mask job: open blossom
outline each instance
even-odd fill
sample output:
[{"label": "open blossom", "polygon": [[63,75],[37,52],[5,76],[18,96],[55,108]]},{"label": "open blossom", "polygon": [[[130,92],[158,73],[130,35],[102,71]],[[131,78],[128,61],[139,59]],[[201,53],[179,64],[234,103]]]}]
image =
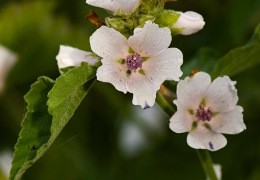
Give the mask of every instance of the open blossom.
[{"label": "open blossom", "polygon": [[108,10],[112,12],[121,12],[127,14],[134,12],[138,7],[139,6],[141,1],[139,0],[86,0],[86,3],[90,5],[102,8]]},{"label": "open blossom", "polygon": [[8,73],[13,66],[16,61],[16,55],[12,52],[4,47],[0,45],[0,93],[3,90],[5,82],[6,76],[7,78]]},{"label": "open blossom", "polygon": [[211,78],[209,74],[202,72],[198,72],[192,77],[188,77],[178,83],[177,88],[177,100],[174,101],[177,107],[177,111],[170,120],[170,126],[171,130],[177,133],[189,132],[187,139],[187,143],[192,147],[196,149],[207,149],[213,151],[219,150],[227,144],[227,139],[220,133],[229,134],[237,134],[246,129],[246,127],[243,121],[243,108],[236,105],[238,101],[237,91],[235,87],[236,82],[230,80],[230,78],[226,76],[216,78],[211,84]]},{"label": "open blossom", "polygon": [[183,35],[188,35],[193,34],[197,32],[203,28],[205,24],[205,22],[202,16],[199,14],[195,12],[191,11],[188,11],[184,13],[182,12],[176,12],[180,14],[180,15],[177,21],[173,26],[176,28],[180,28],[183,30],[179,33]]},{"label": "open blossom", "polygon": [[80,50],[72,47],[61,45],[60,48],[58,55],[56,57],[58,64],[59,69],[65,68],[71,66],[80,66],[81,62],[85,62],[89,64],[89,65],[93,65],[99,61],[100,61],[99,57],[95,56],[93,53]]},{"label": "open blossom", "polygon": [[147,108],[154,105],[157,91],[165,80],[173,80],[178,81],[182,73],[180,67],[183,62],[183,56],[180,50],[176,48],[168,48],[171,42],[171,32],[169,28],[159,28],[158,25],[148,21],[143,28],[136,28],[134,31],[134,35],[127,39],[119,32],[111,28],[103,26],[96,31],[90,38],[90,43],[92,51],[102,58],[102,66],[97,69],[97,78],[99,81],[112,83],[117,90],[125,93],[129,92],[133,94],[133,105],[142,105],[142,108]]}]

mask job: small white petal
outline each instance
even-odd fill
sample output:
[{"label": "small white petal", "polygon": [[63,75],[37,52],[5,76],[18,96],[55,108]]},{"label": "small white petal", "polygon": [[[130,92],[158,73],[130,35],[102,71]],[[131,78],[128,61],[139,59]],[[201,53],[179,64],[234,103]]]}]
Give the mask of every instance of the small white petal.
[{"label": "small white petal", "polygon": [[94,56],[93,53],[88,52],[80,50],[79,49],[68,46],[61,45],[60,48],[58,55],[57,54],[56,58],[58,62],[59,69],[71,66],[80,66],[81,62],[85,62],[89,64],[89,65],[93,65],[99,61],[100,60],[99,58]]},{"label": "small white petal", "polygon": [[134,35],[129,38],[128,41],[129,45],[133,50],[139,54],[144,57],[152,57],[162,53],[162,51],[165,51],[170,45],[172,38],[170,29],[165,27],[166,28],[160,28],[157,24],[150,22],[152,21],[147,21],[143,28],[139,28],[135,29],[134,34]]},{"label": "small white petal", "polygon": [[209,74],[202,72],[198,72],[192,77],[187,77],[183,80],[179,81],[179,82],[177,86],[177,98],[181,105],[186,109],[196,109],[199,105],[199,104],[202,100],[204,98],[205,94],[210,86],[211,82],[211,78]]},{"label": "small white petal", "polygon": [[211,151],[216,151],[226,146],[227,142],[226,138],[222,135],[223,134],[213,132],[206,129],[201,129],[199,130],[195,130],[189,133],[187,138],[187,142],[190,147],[197,149],[207,149]]},{"label": "small white petal", "polygon": [[10,70],[13,66],[15,63],[17,59],[16,55],[12,52],[6,48],[4,46],[0,45],[0,93],[3,90],[5,82],[5,80]]},{"label": "small white petal", "polygon": [[122,65],[114,61],[103,59],[102,60],[102,66],[101,66],[98,68],[96,76],[97,76],[97,80],[110,83],[119,91],[126,93],[127,92],[126,87],[126,74],[127,68]]},{"label": "small white petal", "polygon": [[90,38],[90,44],[92,51],[101,57],[105,59],[115,60],[124,59],[128,54],[129,48],[127,43],[127,39],[119,32],[111,28],[105,27],[107,26],[102,26],[94,32]]},{"label": "small white petal", "polygon": [[135,73],[132,72],[132,73],[128,79],[127,80],[127,90],[131,93],[133,93],[133,101],[132,101],[134,105],[139,105],[143,108],[148,108],[153,106],[155,102],[156,94],[157,91],[159,90],[160,86],[156,86],[144,75],[137,72]]},{"label": "small white petal", "polygon": [[209,88],[207,93],[206,96],[206,100],[207,106],[211,107],[213,111],[218,112],[227,112],[232,110],[235,108],[238,101],[237,91],[234,85],[235,85],[235,82],[230,80],[230,78],[226,76],[222,77],[219,77],[213,81]]},{"label": "small white petal", "polygon": [[144,70],[146,75],[153,83],[157,85],[161,85],[166,79],[168,80],[172,80],[179,81],[179,79],[182,75],[183,74],[180,68],[183,62],[183,55],[181,51],[179,49],[175,48],[170,48],[166,50],[161,54],[154,57],[150,58],[144,62],[142,67]]},{"label": "small white petal", "polygon": [[245,130],[246,128],[246,127],[243,121],[243,116],[242,111],[243,113],[243,108],[240,106],[236,106],[235,109],[229,112],[224,113],[220,113],[215,116],[211,121],[211,127],[214,132],[222,133],[227,134],[237,134]]},{"label": "small white petal", "polygon": [[[178,109],[176,113],[171,117],[169,126],[172,131],[176,133],[182,133],[190,131],[192,126],[192,116],[188,114],[188,112],[183,109],[179,106],[177,106]],[[176,105],[178,104],[176,101]]]},{"label": "small white petal", "polygon": [[180,12],[180,16],[178,20],[174,25],[175,28],[181,28],[183,29],[180,34],[184,35],[188,35],[193,34],[197,32],[203,28],[205,24],[203,17],[199,14],[195,12],[191,11],[189,11],[184,13]]},{"label": "small white petal", "polygon": [[86,3],[90,5],[98,7],[114,12],[124,12],[126,14],[134,12],[136,9],[140,4],[140,0],[86,0]]}]

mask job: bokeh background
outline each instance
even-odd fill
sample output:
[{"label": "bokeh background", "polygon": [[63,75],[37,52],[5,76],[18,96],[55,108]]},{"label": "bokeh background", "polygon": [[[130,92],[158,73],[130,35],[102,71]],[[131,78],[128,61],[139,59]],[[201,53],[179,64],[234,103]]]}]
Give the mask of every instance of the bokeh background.
[{"label": "bokeh background", "polygon": [[[186,134],[174,134],[168,127],[169,119],[160,108],[156,107],[145,111],[131,105],[131,96],[118,92],[109,84],[96,82],[91,91],[52,147],[48,151],[24,176],[24,180],[75,180],[111,180],[140,180],[148,179],[153,180],[188,179],[206,179],[195,152],[186,143]],[[71,1],[67,0],[0,0],[0,43],[17,53],[19,60],[9,75],[5,90],[0,96],[0,152],[13,151],[20,129],[20,124],[27,109],[23,97],[37,77],[45,75],[55,79],[59,74],[55,58],[60,44],[65,44],[85,50],[90,50],[89,43],[89,36],[97,29],[85,19],[86,15],[93,8],[99,15],[105,17],[108,12],[88,6],[84,0]],[[260,22],[260,0],[180,0],[166,4],[168,8],[180,11],[192,10],[202,14],[206,22],[205,28],[195,35],[174,37],[172,45],[182,50],[185,63],[182,69],[188,74],[193,67],[208,71],[217,60],[231,49],[245,44],[250,38],[256,25]],[[259,65],[231,78],[238,82],[237,86],[240,99],[238,103],[244,107],[244,119],[248,129],[237,136],[227,136],[228,143],[225,148],[212,154],[214,162],[222,165],[223,179],[250,180],[260,180],[260,138],[259,134],[260,80]],[[3,169],[0,178],[3,179]]]}]

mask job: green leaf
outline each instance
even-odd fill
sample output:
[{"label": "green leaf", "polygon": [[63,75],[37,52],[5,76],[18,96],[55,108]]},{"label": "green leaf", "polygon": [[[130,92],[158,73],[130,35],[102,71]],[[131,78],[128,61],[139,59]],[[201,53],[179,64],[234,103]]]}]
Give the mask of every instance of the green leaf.
[{"label": "green leaf", "polygon": [[96,71],[96,67],[90,67],[85,63],[81,63],[83,64],[79,67],[69,70],[68,73],[62,75],[57,79],[55,84],[53,88],[48,95],[49,99],[47,103],[49,108],[49,112],[53,117],[51,129],[51,137],[49,141],[52,143],[56,139],[58,135],[70,119],[79,105],[80,103],[88,92],[95,78]]},{"label": "green leaf", "polygon": [[60,73],[60,74],[64,74],[68,72],[70,70],[76,67],[72,66],[69,66],[64,68],[59,69]]},{"label": "green leaf", "polygon": [[53,81],[45,77],[41,78],[34,84],[29,92],[25,97],[25,99],[28,104],[28,111],[23,122],[19,140],[15,148],[14,160],[13,161],[10,179],[19,179],[30,166],[40,158],[49,148],[66,125],[85,96],[88,92],[95,79],[96,67],[89,67],[85,62],[79,67],[74,68],[57,78],[55,83],[53,86]]},{"label": "green leaf", "polygon": [[243,72],[255,66],[260,64],[260,24],[259,24],[256,29],[254,34],[248,44],[244,46],[234,49],[229,52],[217,62],[212,73],[212,77],[214,78],[218,76],[224,75],[233,76]]},{"label": "green leaf", "polygon": [[45,151],[47,142],[51,135],[50,130],[51,125],[52,117],[48,112],[48,108],[46,104],[47,102],[47,95],[53,86],[54,82],[50,79],[46,77],[40,77],[37,82],[32,85],[30,90],[25,96],[25,100],[27,103],[27,112],[22,123],[22,129],[19,135],[19,138],[15,148],[14,158],[12,163],[12,167],[10,175],[10,179],[19,179],[26,170],[36,161],[40,158]]}]

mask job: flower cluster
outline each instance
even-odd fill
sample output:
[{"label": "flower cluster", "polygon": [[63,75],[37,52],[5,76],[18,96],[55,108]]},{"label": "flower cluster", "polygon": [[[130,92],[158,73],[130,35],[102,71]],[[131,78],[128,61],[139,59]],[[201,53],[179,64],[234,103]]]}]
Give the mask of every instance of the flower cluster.
[{"label": "flower cluster", "polygon": [[[139,105],[145,109],[153,106],[155,103],[156,94],[165,80],[170,80],[179,81],[182,75],[181,66],[183,62],[183,54],[179,49],[170,47],[172,40],[172,35],[189,35],[197,32],[203,28],[205,24],[203,17],[200,14],[190,11],[184,13],[170,10],[151,11],[157,3],[164,4],[165,0],[131,0],[87,0],[86,3],[90,5],[103,8],[109,11],[115,18],[106,20],[107,26],[102,26],[94,32],[90,38],[90,44],[92,52],[87,52],[74,48],[66,46],[60,46],[60,51],[56,58],[60,69],[70,66],[78,66],[83,62],[98,67],[96,75],[99,81],[110,83],[119,91],[126,93],[128,92],[133,94],[133,105]],[[211,83],[211,78],[207,73],[199,72],[192,77],[188,77],[178,83],[177,88],[177,100],[174,101],[178,109],[170,121],[170,128],[176,133],[189,132],[187,141],[190,146],[197,149],[208,149],[212,151],[218,150],[226,145],[226,138],[220,133],[235,134],[244,130],[245,126],[243,122],[242,107],[236,105],[238,100],[237,93],[234,82],[227,77],[220,77],[216,79]],[[137,18],[141,19],[133,20]]]}]

